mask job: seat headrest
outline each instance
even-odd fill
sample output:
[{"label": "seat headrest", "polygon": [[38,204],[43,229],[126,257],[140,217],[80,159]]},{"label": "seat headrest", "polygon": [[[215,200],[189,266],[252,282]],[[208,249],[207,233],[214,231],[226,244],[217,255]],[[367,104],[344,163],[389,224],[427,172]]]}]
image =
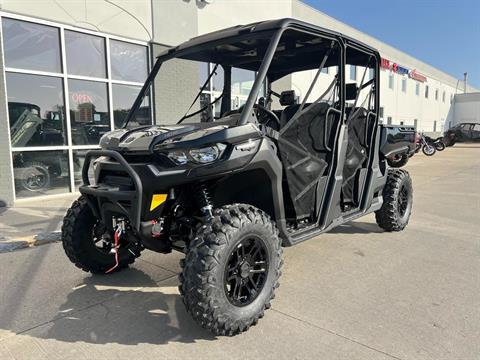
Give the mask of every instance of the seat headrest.
[{"label": "seat headrest", "polygon": [[346,89],[345,100],[355,100],[357,95],[358,89],[356,83],[350,83],[346,84]]},{"label": "seat headrest", "polygon": [[280,95],[279,101],[282,106],[287,106],[296,104],[297,100],[294,90],[285,90],[287,91],[282,91]]}]

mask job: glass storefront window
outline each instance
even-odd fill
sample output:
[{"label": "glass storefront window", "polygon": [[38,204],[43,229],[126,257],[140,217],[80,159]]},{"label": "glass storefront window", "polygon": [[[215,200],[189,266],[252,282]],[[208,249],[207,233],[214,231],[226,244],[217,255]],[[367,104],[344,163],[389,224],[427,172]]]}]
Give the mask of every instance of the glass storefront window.
[{"label": "glass storefront window", "polygon": [[110,131],[110,125],[107,90],[107,84],[102,82],[86,81],[84,80],[68,79],[69,95],[70,115],[72,138],[73,145],[98,145],[100,139],[106,132]]},{"label": "glass storefront window", "polygon": [[60,50],[60,42],[59,29],[54,27],[29,22],[3,18],[2,22],[4,45],[5,66],[9,67],[41,71],[54,72],[58,73],[62,72]]},{"label": "glass storefront window", "polygon": [[65,42],[67,66],[67,74],[104,78],[106,77],[105,39],[102,37],[66,30],[65,33]]},{"label": "glass storefront window", "polygon": [[[139,87],[126,85],[112,84],[112,102],[115,128],[121,128],[125,122],[129,111],[135,100],[141,88]],[[129,128],[151,124],[150,108],[148,98],[146,96],[142,104],[132,120],[128,124]]]},{"label": "glass storefront window", "polygon": [[68,156],[67,151],[31,151],[13,152],[13,160],[16,198],[22,198],[43,195],[55,194],[68,192],[70,183],[69,176]]},{"label": "glass storefront window", "polygon": [[[85,159],[85,155],[90,150],[73,150],[73,166],[74,176],[75,190],[78,190],[79,186],[83,184],[82,175],[82,170]],[[91,164],[88,174],[91,185],[94,183],[94,174],[93,167]],[[96,158],[92,158],[92,164],[95,159]]]},{"label": "glass storefront window", "polygon": [[6,77],[11,143],[11,147],[43,146],[66,145],[65,109],[64,104],[64,90],[61,78],[46,76],[33,75],[16,73],[6,73]]},{"label": "glass storefront window", "polygon": [[[73,183],[76,189],[81,182],[81,171],[87,149],[97,148],[101,137],[113,127],[112,120],[116,128],[122,125],[148,73],[148,46],[114,39],[108,34],[88,34],[79,28],[48,22],[39,23],[35,20],[16,19],[17,15],[2,16],[1,34],[3,42],[5,75],[16,198],[20,198],[69,192]],[[129,127],[152,124],[150,96],[147,96]],[[69,159],[72,159],[72,173],[70,173]],[[207,74],[202,73],[204,80]]]},{"label": "glass storefront window", "polygon": [[133,44],[121,41],[111,40],[110,45],[111,73],[111,79],[143,83],[147,76],[147,49],[145,46]]}]

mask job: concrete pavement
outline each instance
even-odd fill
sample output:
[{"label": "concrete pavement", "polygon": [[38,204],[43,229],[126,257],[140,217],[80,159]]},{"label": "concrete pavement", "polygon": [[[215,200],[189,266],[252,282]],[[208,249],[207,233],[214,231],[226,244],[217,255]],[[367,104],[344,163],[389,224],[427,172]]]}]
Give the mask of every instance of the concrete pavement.
[{"label": "concrete pavement", "polygon": [[478,359],[480,355],[480,194],[480,147],[464,145],[448,149],[431,158],[416,155],[405,168],[411,172],[414,183],[414,206],[411,221],[407,229],[400,233],[384,233],[375,224],[373,215],[286,250],[284,271],[273,307],[258,324],[247,332],[233,338],[215,337],[198,327],[186,313],[176,288],[179,254],[161,255],[146,251],[130,269],[110,276],[91,276],[73,267],[64,255],[60,244],[56,243],[0,255],[0,359],[111,359],[206,358],[248,359],[252,358],[279,359]]},{"label": "concrete pavement", "polygon": [[62,221],[66,210],[79,194],[68,194],[47,198],[32,198],[19,200],[14,207],[0,207],[0,253],[11,251],[26,247],[33,246],[60,240],[60,230]]}]

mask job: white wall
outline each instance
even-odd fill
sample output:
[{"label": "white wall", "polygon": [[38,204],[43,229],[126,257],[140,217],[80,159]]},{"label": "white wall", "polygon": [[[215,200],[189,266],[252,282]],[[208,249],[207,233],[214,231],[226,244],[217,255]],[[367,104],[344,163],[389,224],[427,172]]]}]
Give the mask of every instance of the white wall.
[{"label": "white wall", "polygon": [[[381,106],[384,107],[384,121],[387,122],[387,117],[392,117],[392,124],[399,124],[402,122],[406,125],[414,125],[415,118],[418,120],[417,126],[420,131],[433,132],[436,123],[436,132],[442,132],[451,107],[450,99],[455,93],[456,89],[435,79],[427,78],[427,82],[423,83],[409,78],[405,75],[399,75],[386,70],[381,70]],[[393,73],[394,79],[394,89],[389,89],[389,74]],[[403,77],[407,78],[407,85],[406,92],[402,92],[401,83]],[[429,86],[429,97],[425,99],[425,87]],[[420,86],[419,95],[416,95],[416,86],[417,82]],[[438,99],[435,99],[435,91],[438,90]],[[445,92],[445,101],[443,101],[443,92]]]},{"label": "white wall", "polygon": [[211,4],[198,8],[198,28],[199,34],[202,34],[221,29],[238,25],[251,23],[265,20],[283,18],[292,16],[292,0],[217,0]]},{"label": "white wall", "polygon": [[111,0],[107,1],[89,0],[14,0],[0,0],[0,6],[1,10],[12,12],[23,15],[54,21],[87,29],[107,33],[138,40],[149,41],[152,39],[151,0]]},{"label": "white wall", "polygon": [[450,117],[448,119],[449,122],[452,122],[448,125],[453,126],[460,123],[480,123],[480,91],[475,93],[465,94],[460,94],[455,96],[453,110]]}]

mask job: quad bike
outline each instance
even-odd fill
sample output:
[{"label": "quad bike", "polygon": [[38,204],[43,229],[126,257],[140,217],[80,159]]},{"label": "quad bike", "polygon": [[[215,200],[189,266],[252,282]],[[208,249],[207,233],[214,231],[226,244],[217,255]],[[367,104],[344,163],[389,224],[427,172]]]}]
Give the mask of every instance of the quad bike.
[{"label": "quad bike", "polygon": [[[385,156],[409,151],[402,145],[397,148],[378,121],[380,89],[380,56],[378,51],[352,39],[301,21],[283,19],[235,27],[194,38],[161,54],[157,59],[127,118],[123,128],[106,134],[100,139],[101,150],[88,151],[82,172],[83,184],[79,189],[81,196],[69,209],[63,221],[62,236],[65,253],[76,266],[86,271],[101,274],[115,272],[133,263],[144,248],[166,254],[176,250],[186,254],[181,266],[179,291],[187,310],[200,325],[218,335],[235,335],[256,324],[270,306],[281,275],[282,247],[291,246],[324,233],[340,225],[374,212],[378,225],[387,232],[403,230],[408,223],[412,207],[412,181],[407,171],[388,168]],[[178,93],[168,99],[169,90],[155,91],[166,106],[156,108],[155,122],[161,124],[128,128],[128,124],[147,95],[164,63],[169,71],[192,73],[200,61],[211,63],[211,72],[192,103],[185,103],[185,116],[178,116],[179,110],[172,111],[172,104],[182,104]],[[232,69],[252,71],[256,76],[245,104],[237,109],[232,109]],[[312,83],[299,95],[286,85],[285,77],[299,71],[312,71]],[[213,75],[223,70],[223,93],[210,103],[199,102]],[[351,65],[364,67],[361,82],[345,84],[344,69]],[[337,73],[325,83],[326,77],[320,75],[325,66]],[[89,167],[93,167],[95,181],[91,183],[88,176]],[[325,85],[320,92],[315,89],[321,82]],[[167,81],[157,82],[157,86],[168,86]]]}]

